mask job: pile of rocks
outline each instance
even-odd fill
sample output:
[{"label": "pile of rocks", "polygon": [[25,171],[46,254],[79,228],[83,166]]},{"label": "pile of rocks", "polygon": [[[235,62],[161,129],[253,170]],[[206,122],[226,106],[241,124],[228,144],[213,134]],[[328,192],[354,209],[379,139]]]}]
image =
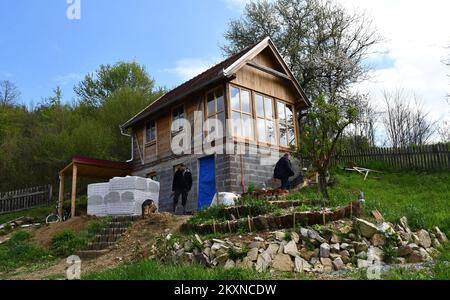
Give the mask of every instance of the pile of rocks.
[{"label": "pile of rocks", "polygon": [[365,220],[356,218],[352,221],[346,220],[340,220],[319,228],[301,228],[297,230],[272,232],[258,236],[239,236],[222,239],[211,239],[203,241],[197,234],[194,238],[183,241],[175,239],[170,235],[163,238],[164,247],[153,245],[153,251],[154,257],[167,261],[178,262],[199,263],[208,266],[215,267],[219,266],[227,268],[253,268],[261,272],[266,271],[322,273],[360,268],[366,268],[378,263],[381,265],[415,263],[430,261],[438,252],[437,248],[448,239],[437,227],[431,233],[424,230],[412,232],[405,217],[401,219],[400,224],[396,225],[385,222],[378,224],[374,224]]}]

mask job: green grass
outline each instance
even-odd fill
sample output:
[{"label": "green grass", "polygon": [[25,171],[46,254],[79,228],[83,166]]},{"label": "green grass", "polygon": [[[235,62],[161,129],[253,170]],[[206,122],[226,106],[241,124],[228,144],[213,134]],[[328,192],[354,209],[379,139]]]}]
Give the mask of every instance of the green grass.
[{"label": "green grass", "polygon": [[45,222],[45,218],[51,213],[53,212],[55,208],[53,207],[37,207],[39,208],[34,208],[22,211],[15,212],[3,214],[0,215],[0,224],[2,224],[16,219],[22,217],[28,217],[32,218],[36,222]]},{"label": "green grass", "polygon": [[[364,191],[367,211],[378,209],[388,221],[396,223],[403,216],[408,217],[410,225],[413,229],[425,228],[430,229],[437,226],[447,234],[450,234],[450,172],[406,172],[377,174],[371,173],[366,182],[360,174],[336,170],[331,173],[336,179],[335,185],[330,188],[330,206],[337,205],[346,205],[358,199],[359,192]],[[310,188],[290,196],[291,198],[321,200],[316,189]]]},{"label": "green grass", "polygon": [[103,228],[109,221],[108,217],[94,222],[89,225],[86,229],[76,233],[72,231],[68,230],[56,235],[52,239],[52,251],[54,255],[61,257],[66,257],[75,254],[76,252],[85,248],[95,235],[99,233],[101,228]]},{"label": "green grass", "polygon": [[[43,223],[48,215],[55,212],[56,203],[54,203],[49,207],[38,207],[20,211],[2,214],[0,214],[0,224],[1,224],[17,219],[21,217],[28,217],[33,219],[37,223]],[[86,213],[87,207],[87,197],[84,196],[77,199],[76,203],[76,207],[77,215],[81,215]],[[70,201],[64,201],[64,209],[70,210]]]},{"label": "green grass", "polygon": [[22,231],[17,231],[10,240],[0,245],[0,273],[6,273],[21,267],[33,266],[51,261],[55,259],[50,252],[34,245],[30,242],[31,236],[28,232]]},{"label": "green grass", "polygon": [[227,270],[222,268],[211,269],[198,265],[182,265],[164,264],[154,261],[144,261],[140,262],[124,265],[108,271],[88,274],[82,277],[83,280],[258,280],[273,279],[275,275],[257,273],[256,271],[244,269],[231,269]]},{"label": "green grass", "polygon": [[[191,224],[211,224],[215,221],[216,222],[225,222],[229,217],[226,212],[226,206],[222,205],[216,205],[208,208],[204,210],[198,212],[191,218],[187,221]],[[278,208],[267,201],[260,199],[243,198],[237,205],[245,207],[254,215],[262,215],[275,212]],[[237,215],[234,217],[238,217]]]},{"label": "green grass", "polygon": [[446,243],[439,249],[441,253],[428,267],[419,270],[407,269],[394,269],[383,275],[383,279],[390,280],[450,280],[450,243]]}]

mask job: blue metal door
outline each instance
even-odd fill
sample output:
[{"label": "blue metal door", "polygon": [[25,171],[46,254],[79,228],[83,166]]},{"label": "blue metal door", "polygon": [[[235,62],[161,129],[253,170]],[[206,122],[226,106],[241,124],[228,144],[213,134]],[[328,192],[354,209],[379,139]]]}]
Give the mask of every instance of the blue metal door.
[{"label": "blue metal door", "polygon": [[207,157],[199,160],[199,180],[198,203],[198,209],[201,210],[207,208],[211,205],[213,199],[216,193],[216,187],[215,164],[215,159],[212,155],[211,157]]}]

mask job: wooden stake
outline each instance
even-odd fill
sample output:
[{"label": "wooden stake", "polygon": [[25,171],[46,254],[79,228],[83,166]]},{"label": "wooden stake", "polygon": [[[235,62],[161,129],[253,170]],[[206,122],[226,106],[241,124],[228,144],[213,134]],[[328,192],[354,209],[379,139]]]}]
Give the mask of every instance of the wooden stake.
[{"label": "wooden stake", "polygon": [[296,228],[296,214],[294,210],[293,217],[293,227],[295,231]]},{"label": "wooden stake", "polygon": [[214,234],[216,234],[216,223],[214,218],[213,220],[213,226]]},{"label": "wooden stake", "polygon": [[228,219],[227,223],[228,227],[230,233],[232,233],[231,226],[230,227],[230,222]]},{"label": "wooden stake", "polygon": [[325,210],[323,213],[323,224],[326,225],[326,221]]},{"label": "wooden stake", "polygon": [[250,215],[248,215],[248,224],[250,232],[251,233],[252,232],[251,221]]},{"label": "wooden stake", "polygon": [[77,182],[77,165],[73,163],[72,185],[72,190],[71,209],[71,218],[74,218],[76,213],[76,200]]},{"label": "wooden stake", "polygon": [[350,203],[350,219],[353,219],[353,203]]},{"label": "wooden stake", "polygon": [[63,214],[64,196],[64,187],[65,181],[64,183],[65,177],[65,176],[62,172],[59,177],[60,177],[59,193],[58,204],[58,214],[62,220]]}]

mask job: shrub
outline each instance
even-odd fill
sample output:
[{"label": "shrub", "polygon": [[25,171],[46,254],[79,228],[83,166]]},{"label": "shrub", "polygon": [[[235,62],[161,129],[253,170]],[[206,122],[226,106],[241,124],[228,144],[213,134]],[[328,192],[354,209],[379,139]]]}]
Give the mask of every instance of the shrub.
[{"label": "shrub", "polygon": [[415,206],[410,204],[406,207],[405,212],[405,214],[408,220],[408,223],[412,230],[416,231],[421,229],[426,228],[426,222],[424,218],[424,214]]},{"label": "shrub", "polygon": [[87,240],[81,236],[77,236],[71,231],[65,231],[56,235],[52,239],[52,250],[54,254],[58,256],[65,257],[73,254],[82,248],[87,245]]}]

